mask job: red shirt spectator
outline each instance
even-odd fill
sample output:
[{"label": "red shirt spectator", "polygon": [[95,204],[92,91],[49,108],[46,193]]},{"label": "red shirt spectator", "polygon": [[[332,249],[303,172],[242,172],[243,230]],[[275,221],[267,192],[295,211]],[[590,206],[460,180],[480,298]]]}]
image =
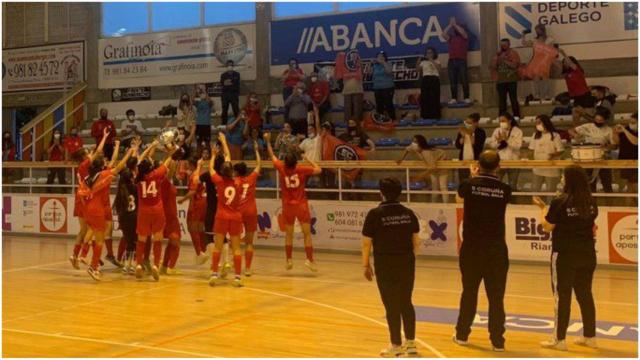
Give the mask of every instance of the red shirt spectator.
[{"label": "red shirt spectator", "polygon": [[329,96],[330,92],[329,87],[329,83],[323,80],[319,80],[314,83],[313,81],[309,87],[308,92],[314,104],[319,106],[325,102]]},{"label": "red shirt spectator", "polygon": [[83,147],[83,142],[81,138],[75,134],[76,135],[71,135],[66,137],[63,141],[63,146],[67,154],[67,157],[69,157],[75,152]]},{"label": "red shirt spectator", "polygon": [[469,43],[468,39],[456,33],[455,35],[450,36],[448,41],[449,49],[449,59],[456,59],[465,60],[467,59],[467,55]]},{"label": "red shirt spectator", "polygon": [[55,139],[51,141],[50,146],[48,150],[48,157],[49,161],[63,161],[64,159],[64,148],[59,140]]},{"label": "red shirt spectator", "polygon": [[580,66],[576,66],[575,68],[565,73],[565,79],[567,87],[570,97],[574,97],[583,95],[590,92],[590,90],[587,84],[584,72]]},{"label": "red shirt spectator", "polygon": [[243,110],[246,112],[247,122],[250,128],[258,128],[262,126],[261,109],[260,104],[257,98],[252,94],[251,94],[248,99],[245,105]]},{"label": "red shirt spectator", "polygon": [[95,121],[92,125],[91,130],[91,134],[97,144],[100,142],[103,136],[103,132],[105,128],[109,128],[109,133],[106,139],[105,144],[113,144],[115,140],[116,134],[116,128],[114,124],[111,120],[107,118],[108,114],[107,109],[100,109],[100,119]]},{"label": "red shirt spectator", "polygon": [[284,80],[284,86],[287,87],[295,87],[298,83],[304,79],[304,73],[302,69],[300,68],[296,68],[290,69],[285,70],[283,74]]}]

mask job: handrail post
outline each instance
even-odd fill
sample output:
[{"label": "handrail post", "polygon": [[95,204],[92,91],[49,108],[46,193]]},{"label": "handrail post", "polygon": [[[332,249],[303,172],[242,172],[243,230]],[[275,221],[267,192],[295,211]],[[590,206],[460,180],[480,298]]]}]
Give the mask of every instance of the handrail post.
[{"label": "handrail post", "polygon": [[338,167],[338,182],[339,198],[340,203],[342,200],[342,182],[341,167]]},{"label": "handrail post", "polygon": [[407,203],[410,204],[411,202],[411,198],[410,179],[410,172],[408,167],[406,167],[406,179],[407,197]]},{"label": "handrail post", "polygon": [[29,194],[31,194],[33,193],[32,186],[33,173],[33,169],[31,166],[29,169]]}]

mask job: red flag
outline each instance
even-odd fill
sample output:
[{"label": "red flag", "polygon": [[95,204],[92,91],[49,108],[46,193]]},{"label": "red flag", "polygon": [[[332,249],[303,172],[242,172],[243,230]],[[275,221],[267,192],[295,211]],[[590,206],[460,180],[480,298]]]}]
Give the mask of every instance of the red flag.
[{"label": "red flag", "polygon": [[[327,134],[322,136],[322,159],[330,161],[343,161],[347,160],[354,161],[366,159],[366,151],[360,147],[349,144],[331,135]],[[361,169],[343,169],[342,174],[351,181],[355,180],[361,171]]]},{"label": "red flag", "polygon": [[375,111],[371,111],[364,114],[363,126],[366,130],[379,131],[393,131],[395,128],[395,124],[390,118],[383,114],[380,114]]},{"label": "red flag", "polygon": [[519,70],[519,75],[523,78],[529,79],[540,78],[549,78],[551,65],[558,55],[558,51],[554,46],[538,42],[534,42],[533,49],[533,56],[529,63]]}]

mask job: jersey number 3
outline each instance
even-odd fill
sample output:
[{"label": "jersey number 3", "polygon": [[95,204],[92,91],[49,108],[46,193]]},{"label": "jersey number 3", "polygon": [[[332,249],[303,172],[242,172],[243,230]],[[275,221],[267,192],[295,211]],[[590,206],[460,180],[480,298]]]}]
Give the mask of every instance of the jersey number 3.
[{"label": "jersey number 3", "polygon": [[142,189],[142,196],[143,198],[147,198],[148,194],[155,198],[158,192],[156,188],[156,181],[154,180],[147,184],[145,180],[140,182]]},{"label": "jersey number 3", "polygon": [[300,180],[298,174],[294,174],[294,175],[284,177],[285,182],[285,186],[290,189],[294,189],[299,187],[300,185]]}]

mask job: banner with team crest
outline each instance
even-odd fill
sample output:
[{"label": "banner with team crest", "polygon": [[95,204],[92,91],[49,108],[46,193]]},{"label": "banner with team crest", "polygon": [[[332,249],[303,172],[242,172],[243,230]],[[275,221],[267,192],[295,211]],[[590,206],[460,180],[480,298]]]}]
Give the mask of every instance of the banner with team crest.
[{"label": "banner with team crest", "polygon": [[172,85],[217,82],[222,72],[226,71],[226,64],[229,59],[234,62],[235,70],[239,72],[243,80],[255,80],[255,24],[226,26],[118,37],[100,39],[98,48],[99,66],[99,88],[117,88]]}]

